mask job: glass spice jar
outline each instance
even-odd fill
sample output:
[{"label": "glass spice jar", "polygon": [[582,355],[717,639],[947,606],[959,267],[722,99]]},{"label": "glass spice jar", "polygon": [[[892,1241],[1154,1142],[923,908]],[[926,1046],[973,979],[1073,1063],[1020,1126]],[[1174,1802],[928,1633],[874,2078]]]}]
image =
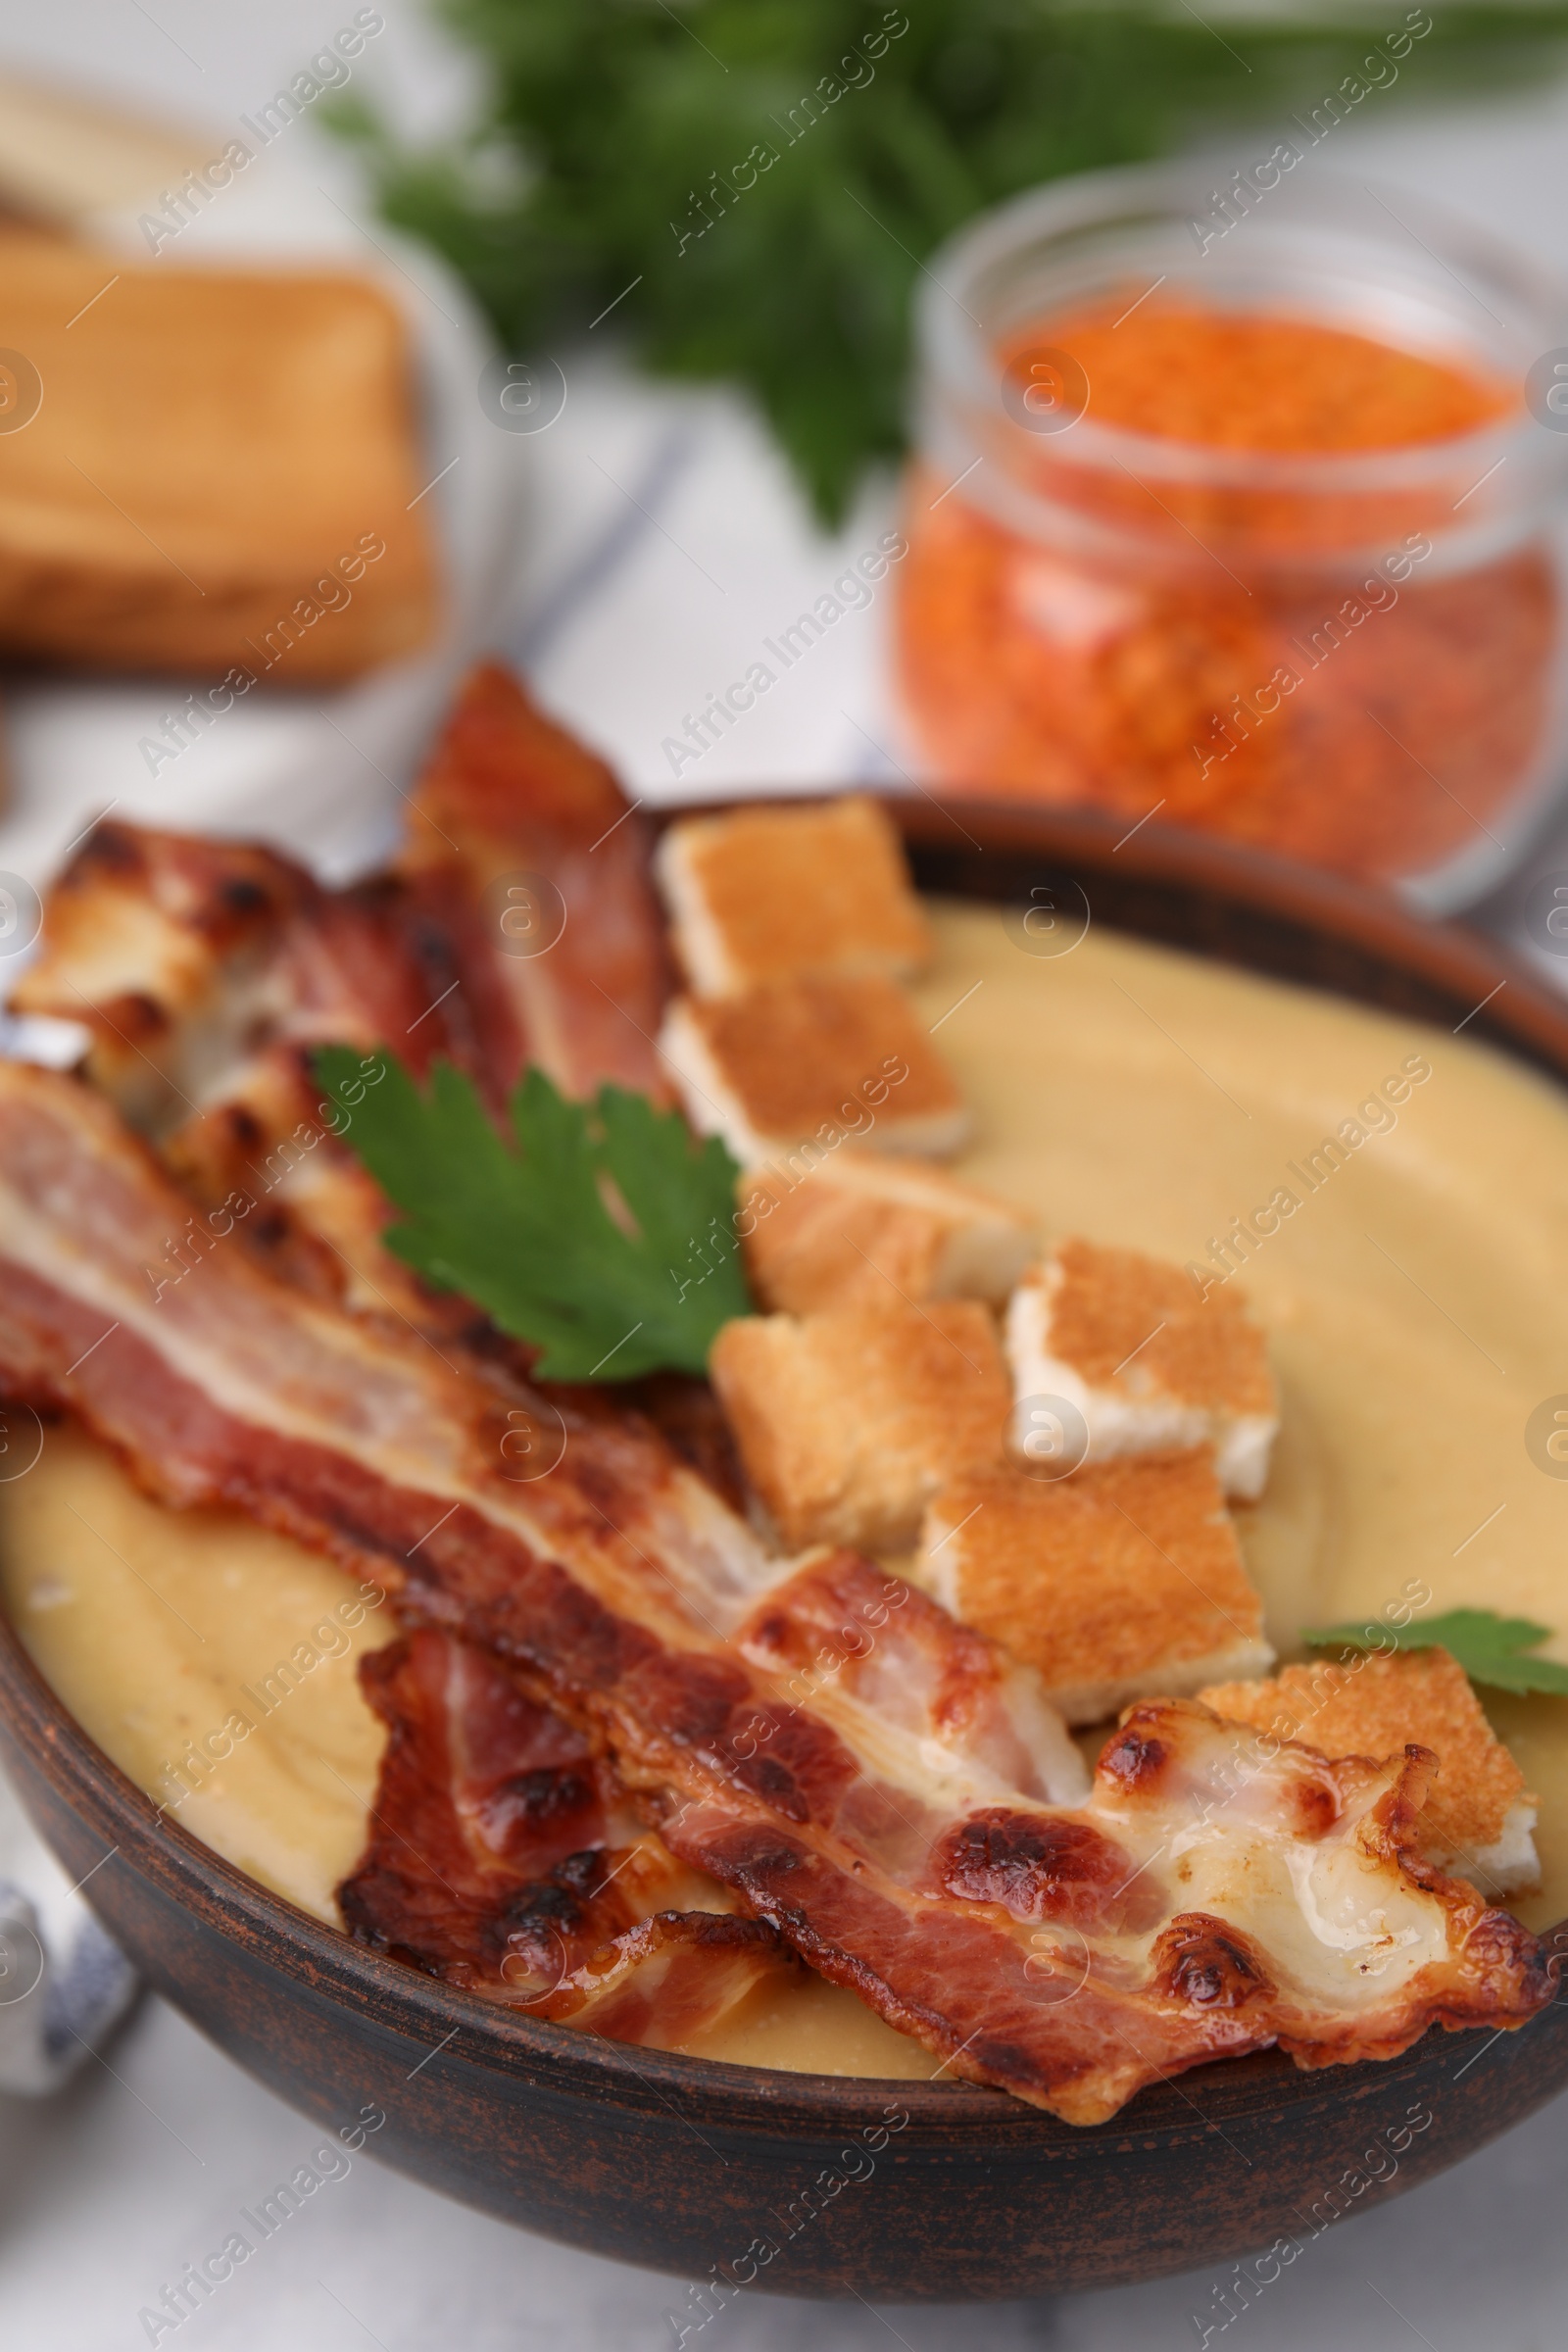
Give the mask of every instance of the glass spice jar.
[{"label": "glass spice jar", "polygon": [[929,770],[951,788],[1102,808],[1130,825],[1157,813],[1364,879],[1397,883],[1436,911],[1481,894],[1522,851],[1560,783],[1565,749],[1564,601],[1558,520],[1567,473],[1568,300],[1530,265],[1409,200],[1292,169],[1279,150],[1220,196],[1188,167],[1100,173],[1019,199],[971,226],[933,261],[921,294],[919,444],[907,477],[895,655],[903,707]]}]

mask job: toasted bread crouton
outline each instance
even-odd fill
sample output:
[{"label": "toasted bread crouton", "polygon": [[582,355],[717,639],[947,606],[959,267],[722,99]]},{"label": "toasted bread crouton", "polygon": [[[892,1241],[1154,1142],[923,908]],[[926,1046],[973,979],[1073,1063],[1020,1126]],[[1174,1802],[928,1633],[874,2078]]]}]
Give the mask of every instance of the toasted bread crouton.
[{"label": "toasted bread crouton", "polygon": [[1180,1267],[1134,1252],[1075,1239],[1061,1243],[1013,1295],[1005,1330],[1018,1414],[1014,1441],[1022,1450],[1029,1429],[1028,1400],[1045,1396],[1066,1399],[1081,1414],[1088,1433],[1087,1460],[1210,1444],[1226,1494],[1254,1500],[1263,1491],[1279,1420],[1278,1399],[1264,1339],[1235,1293],[1219,1289],[1203,1301]]},{"label": "toasted bread crouton", "polygon": [[1381,1762],[1412,1741],[1433,1750],[1440,1764],[1420,1813],[1422,1850],[1431,1861],[1474,1880],[1489,1898],[1537,1886],[1542,1875],[1533,1838],[1538,1803],[1513,1758],[1491,1729],[1465,1672],[1446,1649],[1436,1647],[1385,1655],[1369,1652],[1345,1665],[1322,1661],[1290,1665],[1270,1681],[1230,1682],[1201,1690],[1200,1697],[1226,1718],[1313,1747],[1332,1758],[1357,1754]]},{"label": "toasted bread crouton", "polygon": [[841,1152],[824,1158],[812,1172],[799,1179],[786,1169],[752,1169],[739,1181],[740,1222],[751,1288],[763,1308],[799,1314],[829,1308],[970,1296],[1000,1307],[1036,1251],[1035,1224],[1025,1210],[959,1182],[929,1162]]},{"label": "toasted bread crouton", "polygon": [[724,815],[688,818],[671,826],[662,841],[655,868],[671,916],[677,954],[694,993],[704,996],[738,995],[759,984],[806,973],[906,977],[929,959],[932,944],[927,921],[909,883],[898,830],[884,808],[866,796],[852,796],[823,805],[759,807]]},{"label": "toasted bread crouton", "polygon": [[900,1303],[811,1315],[743,1318],[724,1326],[710,1353],[710,1376],[733,1429],[748,1477],[788,1547],[830,1542],[875,1552],[900,1549],[913,1542],[925,1504],[955,1475],[1002,1459],[1007,1408],[1005,1372],[992,1319],[984,1307],[969,1301],[939,1301],[924,1310]]},{"label": "toasted bread crouton", "polygon": [[701,1133],[719,1133],[742,1165],[788,1154],[804,1144],[829,1151],[848,1141],[887,1152],[939,1154],[957,1149],[968,1132],[969,1116],[954,1080],[906,994],[884,977],[805,978],[774,981],[740,997],[674,999],[659,1042],[692,1123]]},{"label": "toasted bread crouton", "polygon": [[959,1478],[941,1493],[927,1513],[922,1544],[927,1583],[952,1612],[1038,1670],[1048,1697],[1071,1724],[1099,1721],[1136,1698],[1190,1695],[1217,1674],[1262,1674],[1274,1656],[1263,1638],[1260,1600],[1249,1581],[1208,1448],[1111,1461],[1049,1481],[1008,1466]]}]

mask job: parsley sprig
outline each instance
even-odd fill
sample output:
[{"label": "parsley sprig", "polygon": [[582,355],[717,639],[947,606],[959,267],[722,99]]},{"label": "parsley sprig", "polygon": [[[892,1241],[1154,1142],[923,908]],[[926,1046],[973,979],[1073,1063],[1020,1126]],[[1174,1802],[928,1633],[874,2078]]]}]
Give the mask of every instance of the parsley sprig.
[{"label": "parsley sprig", "polygon": [[436,1286],[470,1298],[505,1332],[542,1348],[536,1371],[547,1381],[627,1380],[664,1367],[700,1374],[720,1325],[752,1309],[734,1228],[736,1163],[718,1139],[695,1140],[677,1111],[662,1111],[640,1095],[606,1084],[590,1105],[567,1100],[539,1068],[529,1068],[508,1103],[510,1139],[497,1130],[468,1078],[447,1063],[435,1064],[426,1093],[391,1054],[383,1078],[367,1087],[359,1054],[330,1046],[315,1054],[317,1077],[347,1116],[346,1139],[402,1215],[384,1236],[388,1248]]},{"label": "parsley sprig", "polygon": [[[398,146],[356,98],[334,102],[336,127],[363,140],[387,218],[439,247],[466,277],[514,355],[569,360],[572,338],[621,336],[661,373],[737,383],[755,398],[825,520],[840,519],[865,467],[902,450],[906,419],[910,297],[933,247],[983,207],[1062,174],[1148,159],[1239,117],[1256,122],[1260,155],[1291,131],[1290,111],[1320,106],[1407,17],[1401,2],[1380,15],[1343,0],[1210,14],[1162,0],[441,0],[441,14],[482,64],[487,99],[466,142],[434,151]],[[1568,13],[1560,0],[1432,0],[1432,27],[1356,106],[1369,119],[1401,100],[1555,69]]]},{"label": "parsley sprig", "polygon": [[1399,1650],[1446,1647],[1474,1682],[1504,1690],[1568,1695],[1568,1666],[1526,1654],[1550,1638],[1551,1629],[1520,1617],[1505,1618],[1488,1609],[1460,1608],[1399,1628],[1357,1622],[1320,1629],[1303,1629],[1301,1640],[1316,1647],[1342,1646],[1356,1650],[1386,1647],[1390,1639]]}]

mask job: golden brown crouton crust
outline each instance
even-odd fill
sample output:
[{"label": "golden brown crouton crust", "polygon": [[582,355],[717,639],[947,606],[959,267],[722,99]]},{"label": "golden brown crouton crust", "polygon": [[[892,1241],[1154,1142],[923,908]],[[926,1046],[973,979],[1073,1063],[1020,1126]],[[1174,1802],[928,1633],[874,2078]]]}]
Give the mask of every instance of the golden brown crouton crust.
[{"label": "golden brown crouton crust", "polygon": [[1247,1576],[1208,1448],[1176,1453],[1115,1458],[1051,1482],[1008,1468],[957,1481],[941,1494],[929,1523],[951,1577],[957,1615],[1040,1670],[1048,1691],[1117,1684],[1189,1660],[1215,1657],[1261,1637],[1261,1604]]},{"label": "golden brown crouton crust", "polygon": [[[758,808],[718,817],[692,819],[673,829],[672,853],[684,863],[686,887],[703,906],[712,942],[726,968],[721,986],[739,988],[806,972],[908,974],[927,961],[933,949],[928,923],[907,878],[899,833],[885,810],[866,796],[851,796],[825,806]],[[697,975],[696,986],[710,991],[717,977]]]},{"label": "golden brown crouton crust", "polygon": [[1214,1685],[1200,1693],[1204,1702],[1229,1719],[1313,1746],[1332,1759],[1355,1754],[1379,1760],[1397,1755],[1411,1741],[1435,1751],[1440,1764],[1421,1810],[1422,1827],[1444,1850],[1460,1854],[1495,1843],[1511,1805],[1535,1802],[1513,1758],[1490,1728],[1467,1675],[1446,1650],[1436,1647],[1388,1655],[1367,1652],[1346,1667],[1327,1661],[1292,1664],[1267,1681]]},{"label": "golden brown crouton crust", "polygon": [[852,978],[802,977],[770,983],[738,997],[683,1000],[684,1006],[756,1135],[790,1139],[809,1137],[827,1125],[837,1133],[922,1117],[957,1115],[962,1107],[959,1092],[907,996],[893,983],[876,975]]},{"label": "golden brown crouton crust", "polygon": [[917,1301],[930,1296],[947,1238],[947,1226],[925,1210],[851,1196],[808,1180],[775,1202],[771,1215],[756,1224],[743,1247],[753,1293],[765,1308],[799,1314],[837,1307],[873,1306],[901,1298]]},{"label": "golden brown crouton crust", "polygon": [[824,1541],[877,1552],[909,1544],[929,1498],[955,1475],[1001,1460],[1010,1393],[992,1318],[983,1306],[970,1301],[941,1301],[924,1310],[898,1304],[798,1317],[783,1315],[740,1319],[722,1329],[710,1355],[710,1376],[731,1423],[748,1476],[790,1546]]},{"label": "golden brown crouton crust", "polygon": [[1091,1387],[1110,1386],[1114,1373],[1133,1356],[1125,1385],[1156,1391],[1187,1402],[1241,1413],[1275,1413],[1277,1400],[1262,1332],[1249,1319],[1241,1297],[1218,1287],[1201,1302],[1192,1282],[1179,1267],[1139,1253],[1071,1238],[1056,1249],[1051,1305],[1050,1353],[1074,1367]]},{"label": "golden brown crouton crust", "polygon": [[[1001,1304],[1030,1247],[1031,1222],[1024,1212],[954,1178],[931,1162],[840,1152],[800,1181],[783,1171],[750,1171],[739,1183],[746,1263],[755,1296],[769,1310],[803,1314],[826,1308],[920,1301],[940,1295],[980,1297]],[[961,1278],[955,1277],[956,1240],[962,1247]]]}]

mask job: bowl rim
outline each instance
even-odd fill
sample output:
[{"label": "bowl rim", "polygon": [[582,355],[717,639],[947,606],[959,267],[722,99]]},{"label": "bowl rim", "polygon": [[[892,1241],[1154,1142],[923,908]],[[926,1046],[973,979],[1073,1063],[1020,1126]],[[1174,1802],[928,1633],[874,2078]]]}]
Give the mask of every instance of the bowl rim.
[{"label": "bowl rim", "polygon": [[[694,2129],[685,2107],[695,2104],[708,2130],[834,2135],[862,2123],[869,2103],[900,2107],[925,2137],[958,2148],[1050,2147],[1053,2154],[1105,2154],[1107,2143],[1193,2138],[1230,2118],[1344,2103],[1427,2062],[1436,2028],[1396,2058],[1305,2072],[1276,2049],[1203,2063],[1147,2087],[1105,2124],[1077,2127],[989,2086],[928,2079],[794,2073],[614,2042],[498,2004],[377,1953],[263,1885],[186,1829],[117,1767],[57,1696],[0,1608],[0,1728],[32,1769],[107,1850],[92,1871],[119,1855],[210,1932],[243,1943],[253,1965],[288,1976],[303,1996],[354,2008],[362,2022],[433,2056],[562,2097],[586,2096]],[[1114,873],[1118,887],[1200,894],[1320,943],[1327,938],[1458,1002],[1478,988],[1474,1008],[1459,1025],[1568,1085],[1568,1009],[1523,962],[1472,932],[1424,924],[1386,894],[1174,826],[1144,825],[1133,842],[1101,813],[953,795],[989,844],[927,793],[878,794],[904,831],[922,888],[943,897],[942,875],[971,883],[956,895],[998,901],[1021,858],[1061,873]],[[825,787],[668,804],[647,813],[658,831],[681,817],[766,807],[802,807],[842,796]],[[1179,951],[1281,977],[1281,968],[1222,940]],[[1347,972],[1305,984],[1366,1003]],[[974,860],[992,856],[995,890],[975,888]],[[1539,1931],[1542,1939],[1568,1948],[1567,1920]]]}]

